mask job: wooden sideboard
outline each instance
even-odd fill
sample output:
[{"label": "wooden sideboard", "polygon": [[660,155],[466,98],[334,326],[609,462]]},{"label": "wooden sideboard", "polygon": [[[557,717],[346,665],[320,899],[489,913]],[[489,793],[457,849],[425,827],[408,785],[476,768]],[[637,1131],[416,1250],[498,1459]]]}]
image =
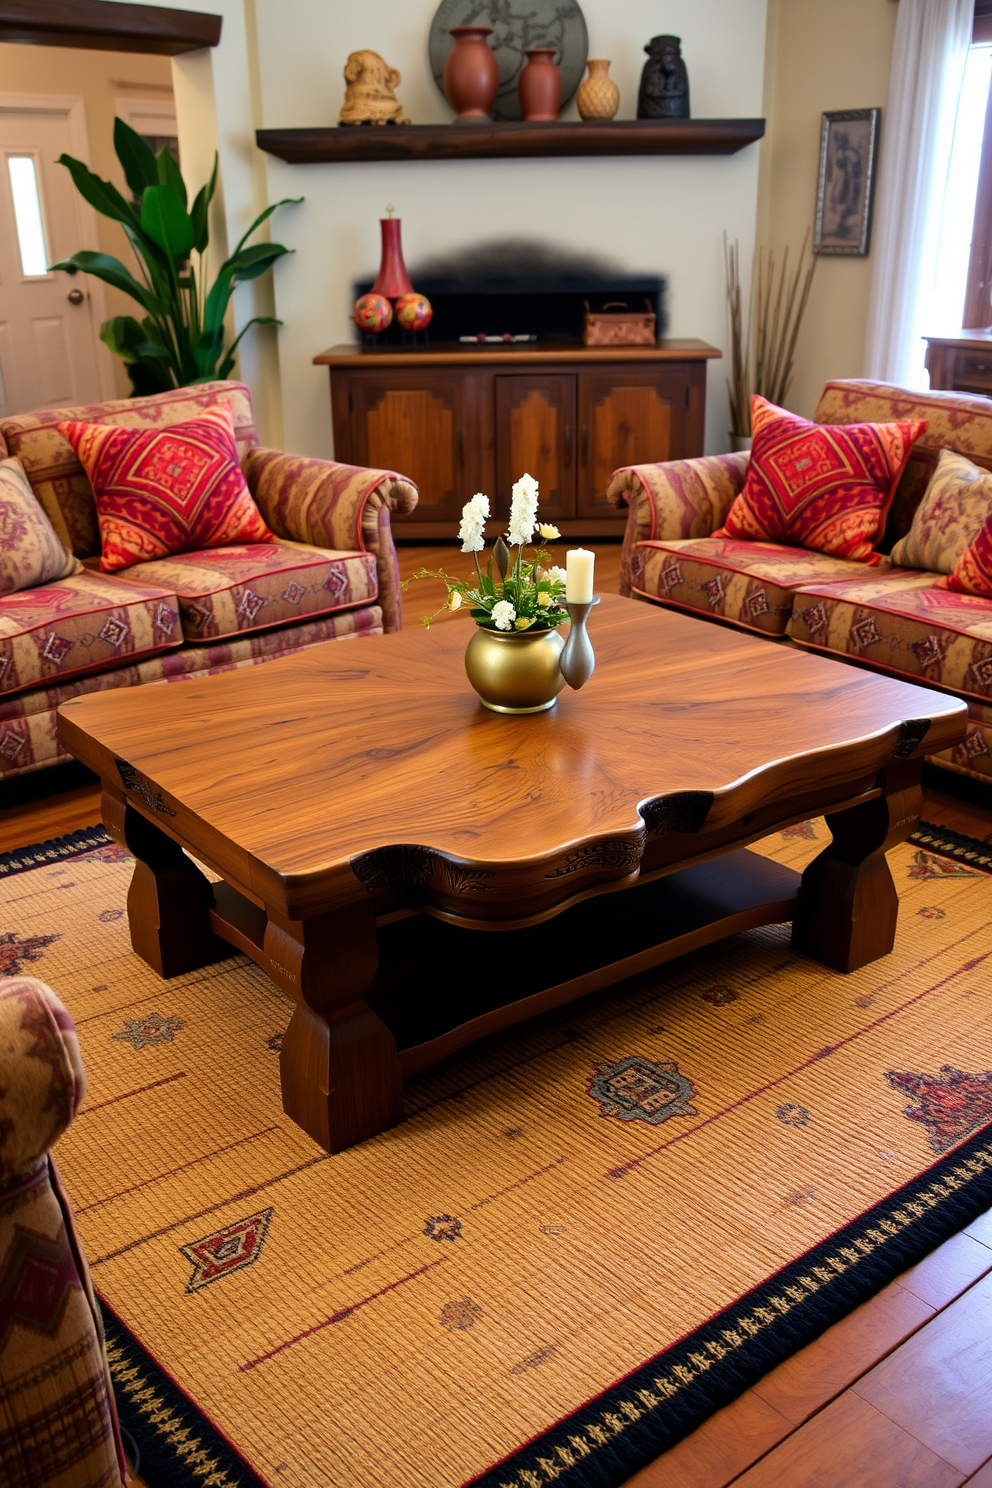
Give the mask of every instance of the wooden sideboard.
[{"label": "wooden sideboard", "polygon": [[626,518],[606,501],[606,488],[614,469],[627,464],[691,457],[703,453],[706,362],[722,353],[700,340],[669,340],[650,347],[513,346],[442,344],[423,350],[363,351],[353,346],[337,346],[313,358],[329,369],[336,459],[349,463],[396,470],[410,477],[421,490],[417,511],[393,528],[398,537],[431,540],[454,536],[465,500],[480,490],[493,502],[492,536],[506,525],[512,481],[526,471],[541,482],[541,516],[556,523],[566,537],[622,535]]},{"label": "wooden sideboard", "polygon": [[953,336],[927,337],[926,365],[932,390],[948,390],[992,396],[992,329],[965,329]]}]

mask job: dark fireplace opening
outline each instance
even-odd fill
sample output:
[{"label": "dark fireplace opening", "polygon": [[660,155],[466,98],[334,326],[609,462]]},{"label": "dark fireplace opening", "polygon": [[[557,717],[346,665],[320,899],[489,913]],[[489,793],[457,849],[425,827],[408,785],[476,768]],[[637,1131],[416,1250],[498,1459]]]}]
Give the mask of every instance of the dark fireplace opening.
[{"label": "dark fireplace opening", "polygon": [[[430,300],[434,314],[429,330],[431,344],[491,338],[569,345],[581,345],[584,310],[600,311],[612,304],[638,311],[648,308],[656,315],[656,334],[660,339],[667,330],[667,280],[656,274],[627,272],[604,257],[521,240],[506,240],[423,261],[408,270],[415,289]],[[394,325],[375,341],[392,347],[402,342],[402,332]],[[373,278],[354,284],[354,298],[371,291]]]}]

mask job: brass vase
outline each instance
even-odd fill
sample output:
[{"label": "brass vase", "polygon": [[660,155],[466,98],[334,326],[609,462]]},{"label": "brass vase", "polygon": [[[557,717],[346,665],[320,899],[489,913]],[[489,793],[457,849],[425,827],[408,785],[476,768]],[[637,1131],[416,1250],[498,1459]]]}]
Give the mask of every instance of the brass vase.
[{"label": "brass vase", "polygon": [[466,649],[465,666],[469,681],[486,708],[501,713],[519,714],[540,712],[552,708],[565,682],[559,665],[564,643],[557,629],[537,632],[502,632],[477,627]]}]

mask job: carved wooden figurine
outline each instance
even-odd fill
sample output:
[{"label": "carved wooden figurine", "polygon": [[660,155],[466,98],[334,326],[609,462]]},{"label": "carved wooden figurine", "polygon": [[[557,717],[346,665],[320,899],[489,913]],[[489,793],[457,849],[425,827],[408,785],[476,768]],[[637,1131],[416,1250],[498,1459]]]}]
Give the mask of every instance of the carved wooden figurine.
[{"label": "carved wooden figurine", "polygon": [[690,117],[688,74],[680,52],[681,38],[669,35],[659,35],[651,39],[644,49],[649,59],[643,69],[639,91],[637,119],[670,118],[686,118]]},{"label": "carved wooden figurine", "polygon": [[393,91],[403,81],[400,72],[389,66],[380,55],[371,50],[359,50],[349,55],[344,71],[346,86],[345,98],[339,120],[340,125],[401,125],[410,123]]}]

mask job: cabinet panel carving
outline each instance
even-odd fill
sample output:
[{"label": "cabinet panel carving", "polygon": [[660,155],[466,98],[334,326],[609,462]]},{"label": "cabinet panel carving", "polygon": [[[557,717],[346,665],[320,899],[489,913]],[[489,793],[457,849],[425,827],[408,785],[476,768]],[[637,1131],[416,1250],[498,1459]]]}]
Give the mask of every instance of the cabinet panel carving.
[{"label": "cabinet panel carving", "polygon": [[614,510],[606,500],[606,491],[613,472],[620,466],[671,459],[682,442],[682,424],[685,405],[684,380],[664,375],[620,371],[590,372],[581,379],[580,406],[580,465],[577,515],[582,516],[607,516]]},{"label": "cabinet panel carving", "polygon": [[496,376],[496,463],[497,485],[495,512],[501,518],[508,516],[510,489],[514,480],[526,471],[541,483],[541,517],[552,521],[575,516],[575,461],[576,377],[567,375],[525,376]]}]

